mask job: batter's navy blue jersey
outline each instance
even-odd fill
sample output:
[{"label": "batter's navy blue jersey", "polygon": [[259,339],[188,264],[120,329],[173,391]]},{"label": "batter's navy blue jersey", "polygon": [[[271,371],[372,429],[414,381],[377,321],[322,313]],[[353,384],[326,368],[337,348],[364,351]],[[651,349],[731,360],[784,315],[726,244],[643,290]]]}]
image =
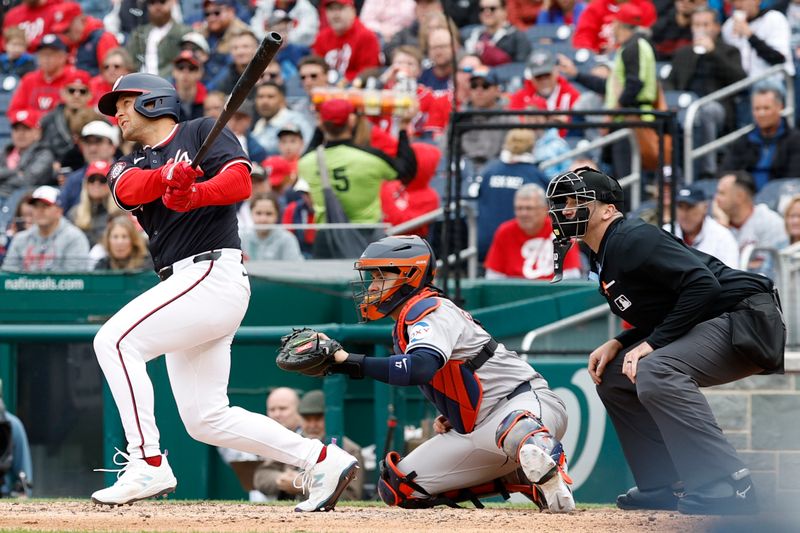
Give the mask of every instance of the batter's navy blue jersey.
[{"label": "batter's navy blue jersey", "polygon": [[[206,117],[178,123],[166,139],[155,146],[140,147],[114,164],[108,172],[109,187],[118,206],[133,213],[149,237],[149,248],[156,271],[177,261],[210,250],[225,248],[241,249],[237,223],[236,208],[234,204],[221,206],[206,206],[183,213],[167,209],[160,198],[148,203],[137,206],[129,206],[122,203],[117,197],[115,189],[120,180],[125,179],[127,171],[135,168],[144,169],[153,169],[163,166],[171,157],[176,162],[192,160],[214,124],[214,119]],[[213,144],[200,165],[205,174],[196,181],[202,182],[212,178],[235,163],[244,163],[250,166],[250,162],[238,141],[231,131],[225,128]]]}]

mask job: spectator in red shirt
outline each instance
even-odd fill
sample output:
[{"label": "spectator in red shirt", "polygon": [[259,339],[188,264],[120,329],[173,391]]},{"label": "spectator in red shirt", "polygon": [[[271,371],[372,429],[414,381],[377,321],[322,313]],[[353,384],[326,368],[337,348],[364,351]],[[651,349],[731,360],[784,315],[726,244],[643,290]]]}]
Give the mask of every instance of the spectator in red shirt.
[{"label": "spectator in red shirt", "polygon": [[61,8],[62,4],[57,0],[23,0],[20,4],[10,9],[3,19],[3,29],[15,26],[19,26],[25,31],[28,44],[28,50],[32,52],[36,51],[40,40],[43,35],[54,33],[53,23],[64,21],[65,15]]},{"label": "spectator in red shirt", "polygon": [[[514,197],[514,208],[515,218],[500,225],[496,232],[485,263],[487,279],[519,278],[535,280],[551,280],[554,274],[552,223],[548,215],[548,209],[544,191],[541,187],[535,184],[527,184],[518,189]],[[573,245],[564,259],[564,279],[580,277],[580,259],[578,247]]]},{"label": "spectator in red shirt", "polygon": [[57,34],[63,34],[71,49],[71,54],[75,67],[88,72],[93,76],[99,74],[100,68],[107,53],[120,45],[112,33],[105,31],[103,22],[83,13],[80,4],[73,2],[67,2],[61,5],[65,19],[53,25],[53,32]]},{"label": "spectator in red shirt", "polygon": [[[441,153],[439,149],[432,145],[424,143],[414,143],[412,147],[417,163],[417,171],[415,176],[408,184],[404,184],[399,180],[384,181],[381,188],[381,207],[384,214],[384,221],[394,226],[415,218],[439,208],[439,195],[430,185],[430,181],[435,174],[441,158]],[[428,224],[411,230],[404,233],[426,237],[429,229]]]},{"label": "spectator in red shirt", "polygon": [[377,36],[358,20],[353,0],[323,0],[322,4],[325,8],[325,13],[329,26],[321,31],[312,47],[314,53],[324,57],[331,69],[335,70],[348,81],[352,81],[363,69],[380,66],[380,46]]},{"label": "spectator in red shirt", "polygon": [[573,46],[577,49],[588,49],[598,53],[608,53],[614,49],[615,45],[612,33],[612,24],[621,5],[628,3],[638,7],[641,15],[641,27],[650,27],[656,22],[656,10],[651,0],[601,0],[592,0],[579,18],[573,40]]},{"label": "spectator in red shirt", "polygon": [[33,112],[40,116],[54,109],[60,102],[60,91],[75,70],[72,66],[67,66],[68,52],[67,46],[57,35],[47,34],[42,38],[37,50],[38,69],[25,75],[21,81],[9,104],[9,114],[22,110]]},{"label": "spectator in red shirt", "polygon": [[[580,92],[559,73],[557,58],[548,50],[542,49],[534,52],[529,59],[525,71],[525,81],[523,87],[511,96],[509,102],[509,110],[534,108],[545,110],[571,110],[580,96]],[[568,122],[570,117],[564,116],[563,121]],[[562,137],[566,135],[566,130],[561,130]],[[552,119],[560,119],[563,117],[548,117]]]}]

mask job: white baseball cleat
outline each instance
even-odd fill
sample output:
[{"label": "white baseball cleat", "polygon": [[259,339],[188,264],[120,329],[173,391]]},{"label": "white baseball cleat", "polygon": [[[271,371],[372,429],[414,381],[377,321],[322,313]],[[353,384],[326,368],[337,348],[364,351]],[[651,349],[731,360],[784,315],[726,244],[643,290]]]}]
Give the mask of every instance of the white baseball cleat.
[{"label": "white baseball cleat", "polygon": [[[175,491],[177,481],[168,463],[166,455],[162,455],[161,465],[157,467],[149,465],[145,460],[131,457],[118,449],[112,461],[121,469],[98,469],[94,471],[111,472],[117,472],[118,480],[110,487],[93,492],[91,499],[95,504],[116,505],[122,505],[149,498],[165,495]],[[122,457],[118,461],[118,456]]]},{"label": "white baseball cleat", "polygon": [[534,444],[527,444],[522,446],[519,453],[520,465],[529,481],[533,482],[534,490],[538,496],[544,499],[543,506],[553,512],[569,512],[575,510],[575,504],[571,489],[561,469],[554,459],[544,450]]},{"label": "white baseball cleat", "polygon": [[298,504],[295,509],[296,512],[312,512],[333,510],[341,494],[347,486],[355,477],[358,469],[357,459],[334,444],[329,444],[327,448],[327,455],[323,461],[314,465],[310,470],[305,471],[298,475],[301,480],[300,484],[294,486],[309,492],[309,498]]}]

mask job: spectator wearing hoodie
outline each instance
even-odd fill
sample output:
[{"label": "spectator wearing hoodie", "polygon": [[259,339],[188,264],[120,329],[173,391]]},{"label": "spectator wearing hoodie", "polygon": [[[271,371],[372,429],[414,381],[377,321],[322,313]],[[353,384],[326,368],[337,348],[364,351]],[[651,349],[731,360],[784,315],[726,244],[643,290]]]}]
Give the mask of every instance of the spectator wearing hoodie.
[{"label": "spectator wearing hoodie", "polygon": [[80,4],[73,2],[67,2],[62,5],[65,16],[61,22],[56,23],[54,29],[55,33],[63,34],[70,49],[70,53],[74,66],[89,73],[93,76],[99,74],[101,66],[107,53],[120,45],[112,33],[105,31],[102,21],[89,16],[82,12]]},{"label": "spectator wearing hoodie", "polygon": [[340,76],[351,82],[363,69],[380,66],[380,46],[377,36],[363,25],[356,15],[354,0],[322,0],[321,4],[325,9],[328,26],[320,31],[312,47],[313,52],[317,55],[324,57],[330,68],[338,72]]},{"label": "spectator wearing hoodie", "polygon": [[14,27],[19,27],[24,30],[29,52],[35,52],[38,48],[40,41],[44,35],[55,33],[54,26],[57,22],[65,20],[65,14],[62,8],[64,4],[53,0],[25,0],[9,10],[3,18],[3,29]]},{"label": "spectator wearing hoodie", "polygon": [[499,159],[488,162],[476,179],[478,185],[478,251],[481,262],[485,258],[497,228],[504,222],[514,217],[513,202],[516,191],[526,184],[534,183],[546,188],[548,179],[533,162],[532,152],[535,141],[534,131],[527,129],[512,129],[507,133]]},{"label": "spectator wearing hoodie", "polygon": [[592,0],[583,12],[577,24],[573,39],[573,48],[578,49],[588,49],[596,53],[610,53],[613,49],[614,41],[612,33],[612,25],[621,6],[629,4],[637,7],[641,17],[639,26],[649,28],[656,22],[656,11],[653,3],[649,0]]},{"label": "spectator wearing hoodie", "polygon": [[[568,111],[573,108],[581,93],[559,73],[557,58],[549,50],[544,49],[533,52],[528,60],[524,73],[525,79],[523,87],[509,98],[509,109],[537,109],[553,111],[558,110]],[[564,129],[559,132],[562,137],[568,132]],[[569,121],[569,116],[563,116],[563,122]],[[561,117],[548,117],[552,120],[558,119]]]},{"label": "spectator wearing hoodie", "polygon": [[61,88],[68,82],[75,69],[68,62],[68,47],[61,38],[52,34],[46,34],[41,40],[37,48],[37,61],[40,68],[24,75],[13,95],[8,110],[9,115],[21,110],[25,110],[40,116],[52,110],[59,104]]},{"label": "spectator wearing hoodie", "polygon": [[[442,155],[439,149],[432,145],[424,143],[414,143],[411,147],[414,153],[417,164],[417,171],[414,177],[408,184],[404,184],[398,180],[384,182],[381,188],[381,207],[384,214],[384,221],[394,226],[415,218],[437,209],[440,204],[439,194],[429,185],[435,173]],[[429,229],[428,224],[410,230],[406,233],[427,237]]]}]

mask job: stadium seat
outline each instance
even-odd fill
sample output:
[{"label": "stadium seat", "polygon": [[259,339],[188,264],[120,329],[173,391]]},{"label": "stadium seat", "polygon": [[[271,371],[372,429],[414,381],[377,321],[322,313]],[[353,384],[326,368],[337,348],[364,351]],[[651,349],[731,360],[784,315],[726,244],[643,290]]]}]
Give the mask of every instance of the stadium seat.
[{"label": "stadium seat", "polygon": [[686,110],[698,97],[697,93],[692,92],[673,90],[666,90],[664,94],[667,106],[671,110],[678,112],[678,123],[683,125]]},{"label": "stadium seat", "polygon": [[755,200],[756,204],[761,203],[766,204],[769,208],[782,214],[783,209],[792,196],[800,194],[800,178],[783,178],[769,181],[756,195]]},{"label": "stadium seat", "polygon": [[558,41],[570,41],[574,30],[572,26],[560,24],[545,24],[535,25],[526,30],[526,36],[535,49],[537,45],[546,44]]},{"label": "stadium seat", "polygon": [[506,91],[510,91],[514,89],[508,87],[511,81],[516,81],[520,87],[521,85],[521,81],[524,77],[525,63],[509,63],[492,68],[498,79],[501,85],[505,87]]},{"label": "stadium seat", "polygon": [[13,95],[13,92],[0,91],[0,114],[5,116],[8,110],[10,101]]}]

